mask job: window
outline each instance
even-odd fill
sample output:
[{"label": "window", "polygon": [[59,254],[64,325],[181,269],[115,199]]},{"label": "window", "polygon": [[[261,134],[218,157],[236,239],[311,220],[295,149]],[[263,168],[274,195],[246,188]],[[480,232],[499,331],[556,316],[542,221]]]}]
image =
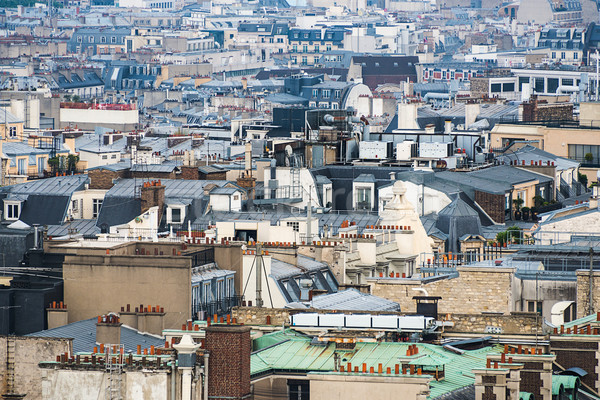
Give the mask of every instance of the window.
[{"label": "window", "polygon": [[285,223],[288,227],[292,227],[294,232],[299,232],[299,222],[295,221],[289,221]]},{"label": "window", "polygon": [[308,63],[307,58],[307,56],[302,56],[302,64],[305,65]]},{"label": "window", "polygon": [[530,312],[536,312],[541,314],[542,313],[543,305],[542,301],[527,301],[527,311]]},{"label": "window", "polygon": [[5,215],[6,215],[5,219],[8,220],[16,220],[19,218],[20,214],[20,203],[9,203],[5,202]]},{"label": "window", "polygon": [[101,43],[106,43],[106,36],[101,36],[101,41],[100,39]]},{"label": "window", "polygon": [[25,175],[26,173],[26,159],[25,159],[21,158],[23,159],[18,159],[18,174],[21,175]]},{"label": "window", "polygon": [[103,199],[93,199],[92,216],[92,218],[97,218],[103,202]]},{"label": "window", "polygon": [[319,50],[319,45],[315,45],[314,48],[314,52],[317,53],[318,53],[320,49]]},{"label": "window", "polygon": [[573,79],[562,79],[562,85],[565,86],[573,86]]},{"label": "window", "polygon": [[565,59],[566,57],[566,53],[565,52],[561,52],[561,59]]},{"label": "window", "polygon": [[577,60],[578,58],[578,53],[576,52],[572,54],[574,55],[573,56],[574,60]]},{"label": "window", "polygon": [[335,110],[337,110],[339,108],[338,103],[333,102],[331,105],[331,108]]},{"label": "window", "polygon": [[111,39],[111,43],[115,44],[116,42],[117,44],[117,38],[114,36],[112,36]]},{"label": "window", "polygon": [[78,213],[79,211],[79,206],[78,208],[79,202],[78,200],[72,200],[72,212],[74,213]]},{"label": "window", "polygon": [[308,51],[308,47],[307,45],[303,45],[303,53],[307,53]]},{"label": "window", "polygon": [[491,93],[500,93],[501,91],[501,84],[499,83],[495,84],[491,84]]},{"label": "window", "polygon": [[329,98],[331,97],[331,93],[330,89],[323,89],[322,93],[322,97],[325,98]]},{"label": "window", "polygon": [[551,54],[551,58],[554,59],[556,59],[556,52],[552,52]]},{"label": "window", "polygon": [[310,400],[310,385],[309,381],[292,380],[288,380],[288,386],[289,400]]},{"label": "window", "polygon": [[297,45],[293,45],[292,48],[292,52],[297,52]]},{"label": "window", "polygon": [[514,92],[515,90],[515,84],[513,83],[503,83],[502,90],[504,92]]},{"label": "window", "polygon": [[313,89],[312,92],[312,97],[316,97],[314,98],[318,97],[318,89]]},{"label": "window", "polygon": [[356,192],[357,196],[357,209],[370,209],[371,207],[371,189],[369,188],[358,188]]},{"label": "window", "polygon": [[174,223],[181,223],[181,209],[179,208],[172,208],[171,211],[171,222]]},{"label": "window", "polygon": [[76,39],[78,43],[82,43],[82,41],[83,37],[79,35],[78,35]]},{"label": "window", "polygon": [[105,160],[109,157],[107,155],[102,155],[102,160]]},{"label": "window", "polygon": [[341,90],[335,90],[334,92],[334,96],[337,100],[338,99],[341,97]]},{"label": "window", "polygon": [[17,128],[15,126],[11,126],[10,128],[9,126],[9,137],[14,138],[17,136]]},{"label": "window", "polygon": [[94,37],[93,36],[89,36],[89,43],[94,43]]}]

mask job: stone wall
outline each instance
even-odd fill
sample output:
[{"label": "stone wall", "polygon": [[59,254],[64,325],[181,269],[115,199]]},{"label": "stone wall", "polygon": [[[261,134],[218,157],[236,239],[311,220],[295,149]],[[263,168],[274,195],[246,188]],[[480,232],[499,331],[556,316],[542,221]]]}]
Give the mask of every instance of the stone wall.
[{"label": "stone wall", "polygon": [[[536,318],[536,313],[511,312],[513,313],[500,315],[495,313],[485,314],[449,314],[449,321],[453,322],[454,326],[445,328],[444,331],[448,333],[478,333],[487,334],[492,333],[515,334],[535,334],[537,328],[541,333],[542,318]],[[289,315],[298,312],[286,309],[279,309],[248,307],[237,307],[232,310],[232,317],[236,318],[238,323],[242,323],[245,325],[266,325],[267,316],[270,317],[271,325],[276,325],[280,326],[289,324]],[[324,310],[308,309],[301,312],[331,313],[331,310]],[[386,312],[371,312],[370,314],[402,315],[404,313]],[[352,314],[351,310],[345,313]],[[447,316],[441,315],[440,318]]]},{"label": "stone wall", "polygon": [[0,376],[0,394],[4,394],[7,389],[7,340],[14,340],[15,344],[15,352],[14,356],[15,362],[14,380],[15,386],[14,391],[18,394],[25,394],[28,400],[42,399],[42,381],[38,367],[39,362],[55,360],[56,355],[71,351],[72,347],[72,339],[56,338],[25,337],[23,336],[0,336]]},{"label": "stone wall", "polygon": [[475,191],[475,200],[486,213],[497,223],[505,223],[505,199],[504,195],[498,195],[479,191]]},{"label": "stone wall", "polygon": [[445,332],[452,333],[477,333],[488,334],[492,333],[503,334],[535,334],[537,330],[540,334],[543,320],[540,316],[536,318],[536,313],[527,313],[513,312],[508,315],[486,314],[450,314],[450,321],[454,323],[453,327],[445,328]]},{"label": "stone wall", "polygon": [[[589,271],[583,270],[578,270],[577,273],[577,318],[581,318],[590,314],[589,311]],[[593,292],[592,290],[593,298],[593,308],[592,312],[596,312],[600,311],[600,290],[597,289],[600,288],[600,271],[594,269],[593,276]]]},{"label": "stone wall", "polygon": [[371,287],[371,294],[398,302],[403,313],[416,313],[416,306],[413,296],[422,295],[419,291],[413,289],[421,288],[426,290],[429,296],[440,296],[441,299],[438,304],[438,312],[442,314],[450,313],[465,314],[478,314],[482,312],[491,312],[508,313],[514,310],[513,291],[514,268],[488,268],[458,267],[459,276],[451,279],[442,279],[426,283],[419,280],[405,279],[392,279],[388,278],[378,279],[371,278],[367,280]]},{"label": "stone wall", "polygon": [[481,97],[489,95],[489,78],[483,78],[471,78],[471,95],[474,97]]}]

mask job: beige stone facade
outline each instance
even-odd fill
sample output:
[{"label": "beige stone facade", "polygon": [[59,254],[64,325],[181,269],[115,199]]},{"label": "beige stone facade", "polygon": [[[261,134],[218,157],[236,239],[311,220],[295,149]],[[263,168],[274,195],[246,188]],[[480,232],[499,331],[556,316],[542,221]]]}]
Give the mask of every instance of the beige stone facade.
[{"label": "beige stone facade", "polygon": [[451,279],[442,279],[427,283],[418,280],[404,279],[368,279],[372,294],[400,303],[402,311],[407,313],[416,312],[416,306],[413,296],[420,295],[419,291],[412,289],[425,289],[429,296],[440,296],[439,307],[439,313],[477,314],[484,312],[491,312],[508,313],[514,310],[515,299],[513,299],[514,274],[515,268],[487,268],[457,267],[459,277]]}]

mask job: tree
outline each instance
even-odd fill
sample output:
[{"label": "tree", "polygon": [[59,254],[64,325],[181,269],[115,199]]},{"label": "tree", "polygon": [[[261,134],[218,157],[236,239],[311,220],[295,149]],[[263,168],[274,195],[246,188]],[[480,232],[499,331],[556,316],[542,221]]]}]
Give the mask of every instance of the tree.
[{"label": "tree", "polygon": [[537,195],[533,197],[534,207],[537,208],[541,207],[544,204],[545,200],[541,195]]},{"label": "tree", "polygon": [[64,99],[66,102],[70,102],[71,100],[71,96],[70,94],[66,94],[64,95]]},{"label": "tree", "polygon": [[586,153],[584,156],[585,161],[589,163],[591,163],[592,162],[594,158],[592,153]]},{"label": "tree", "polygon": [[69,154],[67,158],[66,163],[67,171],[70,172],[75,172],[77,169],[77,164],[79,161],[79,156],[74,154]]},{"label": "tree", "polygon": [[521,228],[516,226],[512,226],[505,231],[498,233],[496,237],[496,241],[502,246],[506,243],[513,243],[522,244],[523,240],[521,233]]},{"label": "tree", "polygon": [[80,102],[81,99],[80,98],[78,95],[74,95],[72,96],[72,100],[75,104],[76,103]]},{"label": "tree", "polygon": [[587,187],[588,179],[587,175],[583,174],[579,172],[578,173],[578,181],[586,187]]}]

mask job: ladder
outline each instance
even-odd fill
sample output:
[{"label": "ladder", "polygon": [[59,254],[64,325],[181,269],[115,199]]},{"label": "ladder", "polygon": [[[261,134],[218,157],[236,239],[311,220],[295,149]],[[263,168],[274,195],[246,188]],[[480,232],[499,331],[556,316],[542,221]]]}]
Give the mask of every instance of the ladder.
[{"label": "ladder", "polygon": [[15,362],[16,346],[16,342],[15,338],[11,336],[7,336],[7,353],[6,366],[7,370],[6,389],[6,394],[15,394],[14,390],[15,388],[14,384],[15,380]]},{"label": "ladder", "polygon": [[108,344],[104,346],[106,350],[105,357],[105,361],[107,377],[107,384],[105,392],[105,400],[122,400],[121,390],[122,384],[123,364],[124,344],[112,345]]}]

